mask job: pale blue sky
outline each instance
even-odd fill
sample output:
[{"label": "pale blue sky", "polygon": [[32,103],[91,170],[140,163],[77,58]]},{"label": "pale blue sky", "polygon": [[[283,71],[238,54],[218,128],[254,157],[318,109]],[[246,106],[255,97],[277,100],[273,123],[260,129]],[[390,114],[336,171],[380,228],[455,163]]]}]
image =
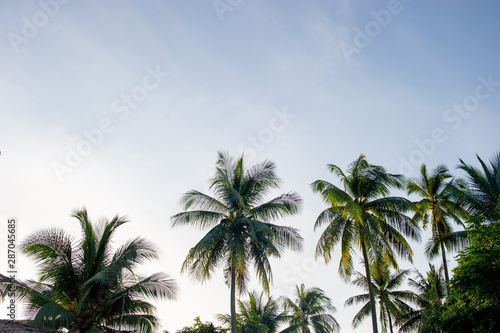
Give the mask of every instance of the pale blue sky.
[{"label": "pale blue sky", "polygon": [[[162,260],[145,269],[169,273],[180,282],[179,301],[157,304],[164,328],[172,332],[191,323],[195,315],[214,322],[213,314],[229,312],[229,292],[220,275],[202,286],[179,272],[188,249],[200,239],[202,232],[188,228],[170,229],[169,217],[181,210],[178,200],[189,189],[207,190],[218,150],[226,150],[235,155],[245,149],[250,163],[268,158],[276,162],[283,183],[282,192],[294,190],[303,196],[305,208],[300,216],[280,222],[300,229],[305,239],[305,250],[300,254],[288,254],[274,265],[275,293],[292,295],[295,266],[307,270],[302,282],[323,288],[338,307],[336,316],[345,332],[351,332],[350,322],[358,308],[343,308],[346,299],[359,291],[343,283],[337,275],[338,256],[327,266],[311,261],[319,233],[311,231],[315,219],[324,206],[308,187],[316,178],[337,182],[324,166],[330,162],[344,168],[363,152],[372,163],[384,165],[389,171],[415,176],[416,167],[423,159],[431,168],[442,162],[454,170],[459,158],[474,164],[476,153],[488,160],[499,147],[500,50],[498,41],[500,6],[496,1],[294,1],[112,1],[40,0],[0,2],[0,150],[0,218],[18,217],[20,238],[41,227],[59,226],[78,235],[78,224],[69,217],[71,210],[86,206],[93,217],[128,215],[132,222],[122,230],[119,241],[141,234],[156,243],[162,251]],[[420,245],[415,246],[415,267],[425,270],[427,264]],[[21,258],[21,278],[34,277],[28,258]],[[229,6],[233,10],[218,13],[214,4]],[[93,144],[84,133],[93,133]],[[251,287],[259,288],[255,277]],[[4,243],[6,230],[0,231]]]}]

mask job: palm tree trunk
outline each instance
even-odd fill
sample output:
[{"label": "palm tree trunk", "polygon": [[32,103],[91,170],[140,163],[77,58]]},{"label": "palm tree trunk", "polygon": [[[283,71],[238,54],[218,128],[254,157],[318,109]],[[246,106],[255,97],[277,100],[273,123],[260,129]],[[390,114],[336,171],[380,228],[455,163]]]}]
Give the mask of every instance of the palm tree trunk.
[{"label": "palm tree trunk", "polygon": [[449,279],[447,263],[445,250],[444,245],[445,244],[441,243],[441,250],[443,262],[443,265],[445,277],[447,291],[449,291]]},{"label": "palm tree trunk", "polygon": [[371,312],[372,319],[373,333],[378,333],[377,321],[376,310],[374,295],[372,287],[371,277],[369,264],[368,257],[366,250],[365,245],[363,240],[361,240],[361,244],[366,275],[367,281],[370,300],[370,304]]},{"label": "palm tree trunk", "polygon": [[231,333],[236,333],[236,326],[237,328],[236,319],[236,277],[235,270],[233,264],[231,264],[231,294],[231,302],[230,306],[231,316]]}]

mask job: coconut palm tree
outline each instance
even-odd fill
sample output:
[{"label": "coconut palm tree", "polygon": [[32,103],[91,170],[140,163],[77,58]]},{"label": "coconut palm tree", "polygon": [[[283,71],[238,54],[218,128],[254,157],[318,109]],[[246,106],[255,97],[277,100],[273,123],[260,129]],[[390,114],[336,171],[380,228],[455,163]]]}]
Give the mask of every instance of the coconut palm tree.
[{"label": "coconut palm tree", "polygon": [[[158,258],[156,247],[142,237],[136,237],[113,251],[112,242],[116,229],[128,222],[125,218],[116,216],[111,220],[104,220],[97,227],[90,222],[87,210],[74,211],[73,216],[79,221],[83,237],[77,242],[62,229],[43,229],[33,233],[20,245],[21,251],[34,259],[40,274],[38,281],[31,280],[26,282],[15,281],[19,299],[27,302],[30,312],[34,314],[33,324],[53,328],[65,328],[72,332],[102,332],[109,329],[132,329],[138,332],[153,332],[158,325],[158,320],[155,316],[155,307],[147,299],[174,299],[176,286],[174,281],[163,273],[156,273],[149,276],[142,276],[136,272],[138,265],[150,260]],[[2,284],[12,282],[3,277]]]},{"label": "coconut palm tree", "polygon": [[[370,262],[380,259],[398,269],[396,255],[412,260],[412,250],[404,236],[408,236],[415,240],[420,240],[418,225],[414,224],[405,213],[413,209],[412,203],[407,199],[400,197],[389,197],[390,188],[403,188],[404,178],[400,175],[389,174],[383,167],[368,163],[363,154],[358,159],[351,163],[346,174],[337,165],[328,165],[330,171],[340,177],[344,190],[324,180],[318,180],[311,184],[313,191],[320,194],[322,199],[330,206],[320,213],[315,223],[314,229],[327,225],[318,242],[316,249],[316,256],[323,256],[327,264],[331,260],[333,249],[337,243],[341,243],[341,258],[339,268],[340,275],[347,281],[354,271],[353,259],[354,249],[360,249],[363,260],[367,279],[371,281],[370,268]],[[370,283],[368,286],[372,319],[373,332],[378,333],[374,294]]]},{"label": "coconut palm tree", "polygon": [[[258,294],[254,291],[248,293],[248,300],[244,301],[238,300],[238,310],[237,319],[238,333],[277,333],[280,324],[286,321],[285,313],[281,311],[278,303],[274,300],[272,296],[267,298],[267,300],[263,300],[263,293]],[[231,315],[219,315],[217,318],[229,327],[231,323]]]},{"label": "coconut palm tree", "polygon": [[447,296],[446,282],[443,278],[443,265],[437,270],[434,265],[429,264],[430,269],[425,276],[416,270],[416,279],[409,278],[409,285],[417,291],[414,303],[418,306],[418,310],[411,310],[402,316],[402,324],[399,330],[400,333],[414,332],[417,331],[423,333],[438,333],[439,331],[434,327],[433,323],[438,319],[441,312],[444,301]]},{"label": "coconut palm tree", "polygon": [[[388,332],[393,333],[393,323],[398,322],[400,317],[404,314],[410,312],[411,306],[407,303],[414,301],[416,296],[412,291],[404,290],[397,290],[405,280],[411,270],[402,270],[391,274],[389,265],[379,265],[371,267],[372,277],[372,288],[379,305],[380,315],[380,322],[383,333]],[[345,306],[350,306],[356,304],[365,303],[353,319],[352,325],[355,329],[365,318],[371,314],[369,300],[370,302],[369,294],[362,294],[351,297],[345,302]],[[367,277],[358,272],[353,284],[363,289],[368,290]]]},{"label": "coconut palm tree", "polygon": [[338,323],[331,313],[335,313],[336,309],[332,304],[331,299],[326,296],[323,290],[313,287],[306,289],[304,285],[296,286],[295,295],[293,300],[287,297],[283,297],[283,309],[288,313],[286,316],[289,321],[289,327],[281,331],[281,333],[324,333],[339,332],[340,328]]},{"label": "coconut palm tree", "polygon": [[459,206],[453,194],[456,190],[452,178],[446,166],[440,165],[429,174],[426,165],[422,164],[419,178],[410,180],[407,185],[408,194],[415,194],[421,197],[420,201],[416,203],[416,211],[413,218],[415,222],[421,222],[424,229],[430,224],[432,229],[432,236],[426,247],[426,253],[431,259],[441,253],[443,264],[446,283],[449,284],[449,279],[446,255],[446,249],[451,250],[455,250],[463,247],[466,243],[466,232],[462,231],[454,233],[449,221],[453,221],[458,225],[463,227],[463,223],[461,219],[467,215],[464,209]]},{"label": "coconut palm tree", "polygon": [[478,155],[477,158],[481,165],[481,169],[469,165],[460,159],[460,164],[457,169],[463,170],[467,174],[466,183],[467,186],[463,187],[459,196],[460,202],[464,204],[469,213],[473,215],[477,214],[483,216],[488,223],[496,222],[500,221],[500,150],[493,157],[490,161],[490,165],[487,165]]},{"label": "coconut palm tree", "polygon": [[211,277],[216,268],[223,265],[227,284],[231,287],[231,332],[236,333],[236,288],[241,293],[245,290],[249,267],[253,266],[265,291],[269,292],[269,285],[272,280],[270,257],[280,257],[285,247],[300,251],[303,240],[296,229],[270,223],[270,221],[299,213],[302,199],[294,192],[290,192],[263,203],[265,195],[272,189],[278,188],[280,181],[275,172],[275,164],[268,160],[245,169],[243,156],[236,160],[224,153],[219,152],[215,175],[212,179],[210,189],[214,192],[214,197],[195,190],[185,193],[181,200],[185,211],[172,216],[172,225],[193,225],[203,228],[211,228],[207,233],[189,252],[182,268],[183,272],[187,271],[202,282]]}]

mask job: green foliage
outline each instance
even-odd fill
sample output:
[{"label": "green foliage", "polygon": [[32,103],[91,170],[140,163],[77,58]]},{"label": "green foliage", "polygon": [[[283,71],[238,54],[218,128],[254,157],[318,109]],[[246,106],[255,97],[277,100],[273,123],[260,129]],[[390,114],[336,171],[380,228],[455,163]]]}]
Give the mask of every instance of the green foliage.
[{"label": "green foliage", "polygon": [[[279,304],[271,296],[263,300],[264,294],[262,292],[259,296],[256,291],[248,293],[248,300],[244,301],[239,300],[238,303],[237,326],[237,333],[276,333],[280,324],[286,321],[286,316],[280,309]],[[231,317],[228,315],[219,315],[217,318],[230,327],[231,321]]]},{"label": "green foliage", "polygon": [[[397,290],[405,281],[410,270],[402,270],[391,274],[390,267],[382,264],[371,267],[372,277],[372,286],[375,298],[379,306],[381,328],[382,332],[393,331],[393,326],[400,321],[403,314],[413,310],[407,303],[414,301],[416,296],[413,292],[406,290]],[[352,326],[355,328],[367,317],[371,315],[371,311],[369,301],[369,294],[361,294],[349,298],[345,303],[346,306],[357,304],[364,304],[352,321]],[[356,278],[353,282],[354,285],[368,291],[368,286],[366,277],[358,272]]]},{"label": "green foliage", "polygon": [[458,168],[464,171],[467,176],[466,182],[458,193],[460,201],[472,215],[477,215],[482,216],[487,222],[495,222],[500,220],[500,150],[493,157],[490,161],[489,165],[482,160],[478,155],[477,157],[482,169],[467,164],[461,160]]},{"label": "green foliage", "polygon": [[[39,273],[39,281],[32,280],[25,282],[15,281],[20,301],[26,301],[30,310],[34,315],[33,324],[57,329],[64,327],[71,331],[84,332],[98,332],[120,328],[146,333],[153,332],[159,321],[154,315],[155,307],[146,299],[171,299],[175,297],[175,282],[162,272],[147,276],[142,276],[136,272],[138,265],[157,258],[156,248],[146,240],[140,237],[128,241],[113,252],[111,245],[116,229],[127,222],[123,217],[117,216],[110,221],[105,220],[97,227],[90,222],[86,209],[73,213],[80,224],[82,232],[82,239],[76,242],[61,229],[42,229],[32,234],[21,244],[20,249],[35,260]],[[11,282],[7,277],[1,276],[2,287]]]},{"label": "green foliage", "polygon": [[213,323],[209,322],[204,322],[206,323],[201,322],[200,317],[196,317],[194,320],[194,325],[190,327],[185,327],[182,329],[175,332],[178,333],[223,333],[229,331],[226,329],[224,329],[220,327],[215,327]]},{"label": "green foliage", "polygon": [[344,190],[326,181],[319,180],[311,184],[313,191],[320,194],[323,199],[330,207],[320,213],[316,221],[314,229],[327,223],[327,227],[321,236],[316,249],[316,255],[324,257],[327,263],[331,258],[333,249],[337,243],[341,243],[341,259],[339,270],[341,276],[347,279],[354,271],[352,253],[354,249],[366,250],[367,257],[363,258],[366,266],[377,258],[383,258],[394,267],[398,268],[396,254],[411,260],[412,256],[412,251],[404,236],[405,235],[415,240],[420,240],[419,229],[404,213],[413,210],[413,205],[407,199],[400,197],[389,197],[390,188],[402,188],[404,181],[402,176],[388,173],[383,167],[369,164],[362,154],[357,160],[350,164],[346,175],[338,166],[329,165],[330,170],[340,177]]},{"label": "green foliage", "polygon": [[443,275],[443,267],[436,269],[434,265],[429,264],[430,270],[424,275],[417,271],[417,275],[415,279],[409,278],[409,285],[416,290],[416,297],[413,301],[417,306],[418,310],[411,310],[401,317],[402,324],[399,330],[400,333],[407,332],[434,333],[442,332],[436,325],[443,308],[443,303],[447,295],[446,284]]},{"label": "green foliage", "polygon": [[456,190],[455,184],[450,180],[452,176],[444,165],[440,165],[429,174],[426,165],[422,164],[419,178],[410,180],[407,185],[408,194],[417,194],[422,199],[416,205],[416,211],[413,217],[414,222],[421,222],[424,229],[430,224],[432,229],[432,236],[426,247],[426,253],[431,260],[441,252],[442,257],[446,282],[449,282],[446,254],[445,249],[454,250],[465,247],[466,241],[466,232],[454,232],[449,221],[455,221],[458,225],[463,226],[462,218],[466,216],[466,211],[457,204],[454,194]]},{"label": "green foliage", "polygon": [[451,285],[450,296],[446,304],[446,308],[441,317],[440,325],[445,332],[500,332],[500,223],[484,224],[477,217],[471,220],[471,227],[469,231],[470,244],[458,256],[458,265],[454,270],[454,276]]},{"label": "green foliage", "polygon": [[303,283],[299,286],[296,286],[295,296],[293,300],[284,296],[283,301],[283,305],[284,309],[287,313],[286,317],[289,321],[287,328],[281,331],[281,333],[311,332],[318,333],[331,333],[340,331],[340,326],[332,314],[337,310],[333,306],[330,298],[326,296],[323,290],[313,287],[306,289]]}]

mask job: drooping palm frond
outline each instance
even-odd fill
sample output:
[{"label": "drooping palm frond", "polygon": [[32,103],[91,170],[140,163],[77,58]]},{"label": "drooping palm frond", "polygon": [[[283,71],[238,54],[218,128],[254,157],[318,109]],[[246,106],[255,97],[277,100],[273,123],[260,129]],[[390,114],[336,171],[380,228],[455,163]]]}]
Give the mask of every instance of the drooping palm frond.
[{"label": "drooping palm frond", "polygon": [[227,216],[217,212],[198,210],[195,211],[193,210],[179,213],[171,217],[172,226],[176,226],[180,224],[184,224],[187,225],[192,224],[202,229],[207,227],[214,226]]},{"label": "drooping palm frond", "polygon": [[185,193],[181,198],[180,202],[184,207],[184,209],[189,210],[192,206],[196,207],[201,210],[207,210],[212,212],[216,212],[222,214],[227,212],[227,209],[225,205],[216,199],[210,196],[195,190],[192,190]]},{"label": "drooping palm frond", "polygon": [[463,230],[461,231],[457,231],[433,237],[429,239],[425,246],[425,253],[429,259],[433,259],[439,255],[441,249],[440,247],[442,243],[448,251],[457,251],[465,248],[468,243],[467,230]]},{"label": "drooping palm frond", "polygon": [[261,204],[256,207],[251,209],[250,213],[253,218],[266,221],[271,221],[290,216],[292,216],[300,212],[302,200],[298,194],[294,192],[289,192],[291,193],[284,194],[267,202]]}]

